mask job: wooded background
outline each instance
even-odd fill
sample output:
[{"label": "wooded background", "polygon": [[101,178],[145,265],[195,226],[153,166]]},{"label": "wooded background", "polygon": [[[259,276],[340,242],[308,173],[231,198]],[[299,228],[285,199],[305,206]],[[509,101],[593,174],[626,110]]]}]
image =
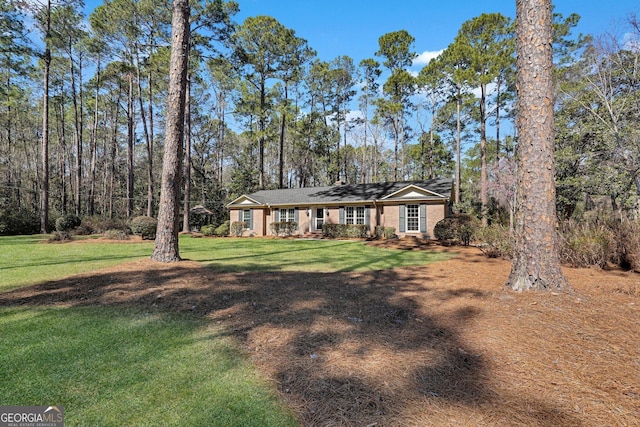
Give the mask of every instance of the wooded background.
[{"label": "wooded background", "polygon": [[[240,5],[227,0],[192,1],[191,48],[185,130],[183,212],[202,204],[214,213],[215,224],[226,220],[225,202],[258,189],[329,185],[337,181],[359,183],[451,177],[456,184],[455,208],[481,216],[485,222],[508,222],[514,208],[515,176],[515,32],[512,20],[499,14],[484,14],[465,22],[446,50],[415,75],[408,70],[415,57],[413,37],[405,30],[379,35],[379,49],[357,65],[348,55],[321,61],[308,42],[270,16],[259,16],[233,22]],[[82,217],[129,218],[140,215],[157,216],[170,50],[171,3],[166,0],[107,0],[85,18],[82,0],[0,0],[0,234],[47,231],[56,217],[69,212]],[[637,216],[640,187],[639,23],[635,16],[627,16],[626,36],[572,34],[580,17],[554,15],[554,33],[557,209],[561,218],[580,218],[597,203],[625,215]]]}]

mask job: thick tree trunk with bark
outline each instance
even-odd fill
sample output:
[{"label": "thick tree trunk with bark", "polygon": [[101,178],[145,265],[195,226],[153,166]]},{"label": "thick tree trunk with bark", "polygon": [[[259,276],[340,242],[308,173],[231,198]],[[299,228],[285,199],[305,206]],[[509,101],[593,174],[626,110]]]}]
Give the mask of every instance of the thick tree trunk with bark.
[{"label": "thick tree trunk with bark", "polygon": [[554,120],[553,109],[554,99],[552,51],[552,9],[550,0],[517,0],[517,92],[518,164],[516,235],[515,254],[507,286],[517,291],[528,290],[559,289],[569,286],[560,268],[557,229],[554,152]]},{"label": "thick tree trunk with bark", "polygon": [[185,105],[187,78],[187,68],[189,52],[189,23],[190,11],[189,0],[174,0],[172,18],[172,41],[166,123],[165,139],[160,200],[155,246],[152,259],[161,262],[175,262],[180,260],[178,242],[179,220],[179,206],[181,186],[184,128]]}]

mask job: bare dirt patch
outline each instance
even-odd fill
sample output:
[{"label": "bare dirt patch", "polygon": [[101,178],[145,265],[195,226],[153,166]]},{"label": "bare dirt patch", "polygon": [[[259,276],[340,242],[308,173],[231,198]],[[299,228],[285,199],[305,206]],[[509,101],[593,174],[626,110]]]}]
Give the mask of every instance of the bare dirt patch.
[{"label": "bare dirt patch", "polygon": [[443,250],[459,253],[459,257],[427,266],[363,273],[264,273],[220,274],[192,261],[164,265],[145,260],[0,294],[0,305],[106,305],[143,307],[152,310],[188,311],[221,324],[244,344],[245,351],[294,409],[303,425],[406,426],[444,425],[495,426],[639,426],[640,422],[640,275],[617,270],[564,269],[573,289],[565,293],[512,293],[503,288],[510,269],[510,262],[484,258],[476,248],[442,247],[425,242],[408,240],[374,244],[409,250]]}]

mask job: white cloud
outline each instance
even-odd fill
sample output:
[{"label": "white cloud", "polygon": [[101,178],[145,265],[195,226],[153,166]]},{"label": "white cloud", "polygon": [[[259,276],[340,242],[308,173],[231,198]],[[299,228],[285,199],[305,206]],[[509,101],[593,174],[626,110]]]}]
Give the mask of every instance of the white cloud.
[{"label": "white cloud", "polygon": [[425,51],[417,56],[413,61],[413,66],[420,65],[426,65],[433,59],[439,56],[444,50],[443,48],[442,50],[436,51]]},{"label": "white cloud", "polygon": [[[492,82],[487,85],[486,91],[486,95],[488,96],[492,94],[496,91],[497,91],[497,84]],[[480,99],[482,94],[481,88],[477,86],[477,88],[472,89],[471,92],[476,98]]]},{"label": "white cloud", "polygon": [[622,38],[622,44],[624,48],[633,52],[637,52],[640,51],[640,40],[638,36],[634,33],[625,33]]},{"label": "white cloud", "polygon": [[363,119],[364,117],[362,111],[358,110],[350,110],[347,114],[347,120],[349,121],[357,119]]}]

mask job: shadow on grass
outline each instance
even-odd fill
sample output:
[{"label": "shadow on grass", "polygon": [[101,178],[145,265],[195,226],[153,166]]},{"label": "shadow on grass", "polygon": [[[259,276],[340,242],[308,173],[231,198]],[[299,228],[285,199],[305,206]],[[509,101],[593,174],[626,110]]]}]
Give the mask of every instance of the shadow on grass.
[{"label": "shadow on grass", "polygon": [[237,425],[260,427],[270,425],[294,426],[294,420],[287,411],[280,411],[276,395],[261,382],[249,379],[255,370],[247,368],[249,362],[239,355],[239,348],[219,336],[220,327],[211,328],[204,319],[189,315],[174,313],[153,313],[135,308],[91,306],[66,309],[46,308],[34,311],[20,306],[2,310],[0,356],[3,368],[0,372],[0,401],[26,405],[35,402],[53,402],[64,405],[68,421],[73,425],[200,425],[220,426]]},{"label": "shadow on grass", "polygon": [[[472,301],[488,298],[482,291],[462,286],[453,290],[432,285],[429,274],[416,274],[426,268],[348,273],[251,272],[236,274],[220,274],[188,262],[169,265],[146,263],[132,264],[129,270],[79,276],[0,294],[0,305],[46,305],[146,307],[164,311],[190,312],[223,326],[228,333],[242,342],[256,364],[274,380],[280,392],[296,411],[302,425],[395,425],[417,407],[455,405],[474,410],[485,408],[499,420],[509,419],[513,414],[529,425],[576,425],[572,417],[540,402],[501,395],[490,386],[491,369],[488,361],[466,344],[462,337],[465,328],[481,313]],[[552,421],[547,419],[549,413],[555,413]],[[512,405],[518,399],[519,408]]]},{"label": "shadow on grass", "polygon": [[106,261],[121,262],[125,262],[135,258],[149,256],[145,253],[138,253],[136,254],[107,254],[105,255],[95,254],[89,257],[83,257],[83,259],[79,259],[78,257],[73,258],[61,259],[59,258],[49,261],[34,260],[33,262],[23,262],[19,264],[8,266],[7,265],[0,267],[0,271],[5,270],[10,270],[27,268],[31,267],[54,266],[68,264],[76,264],[80,262],[97,262],[97,263]]}]

